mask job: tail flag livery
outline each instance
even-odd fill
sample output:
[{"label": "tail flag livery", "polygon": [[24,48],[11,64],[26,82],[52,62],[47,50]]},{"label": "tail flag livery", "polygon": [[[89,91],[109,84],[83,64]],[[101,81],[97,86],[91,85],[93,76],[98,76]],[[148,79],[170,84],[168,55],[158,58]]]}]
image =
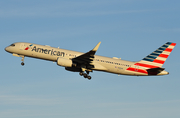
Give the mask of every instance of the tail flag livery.
[{"label": "tail flag livery", "polygon": [[172,51],[176,44],[177,43],[175,43],[168,42],[162,46],[147,56],[140,61],[141,62],[136,63],[136,65],[137,65],[148,68],[155,68],[162,67],[162,66]]},{"label": "tail flag livery", "polygon": [[167,72],[165,72],[164,69],[165,68],[161,68],[172,51],[176,44],[177,43],[168,42],[162,46],[144,58],[140,61],[134,64],[134,67],[129,67],[127,70],[131,71],[132,73],[132,71],[136,73],[148,75],[157,75],[159,74],[160,76],[160,72],[162,75],[164,71],[166,74],[170,74]]}]

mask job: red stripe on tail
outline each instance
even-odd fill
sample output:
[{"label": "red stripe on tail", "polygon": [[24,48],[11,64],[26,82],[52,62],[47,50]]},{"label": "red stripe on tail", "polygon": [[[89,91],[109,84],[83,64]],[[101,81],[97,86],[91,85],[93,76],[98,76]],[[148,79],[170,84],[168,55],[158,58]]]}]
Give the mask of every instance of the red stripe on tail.
[{"label": "red stripe on tail", "polygon": [[164,64],[165,61],[155,59],[153,62],[161,64]]},{"label": "red stripe on tail", "polygon": [[176,44],[177,43],[172,43],[171,46],[175,46]]},{"label": "red stripe on tail", "polygon": [[164,54],[160,54],[159,57],[168,58],[169,55]]},{"label": "red stripe on tail", "polygon": [[167,48],[163,51],[171,52],[173,49]]}]

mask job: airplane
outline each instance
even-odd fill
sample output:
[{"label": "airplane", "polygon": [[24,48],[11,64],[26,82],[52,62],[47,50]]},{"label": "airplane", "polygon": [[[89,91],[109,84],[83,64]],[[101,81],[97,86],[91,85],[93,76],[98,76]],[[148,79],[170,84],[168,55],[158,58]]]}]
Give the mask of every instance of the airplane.
[{"label": "airplane", "polygon": [[172,51],[176,44],[177,43],[168,42],[163,45],[159,48],[141,60],[136,62],[129,61],[123,60],[119,58],[114,57],[112,58],[101,56],[95,55],[95,54],[99,47],[101,43],[100,41],[93,49],[88,52],[84,53],[75,51],[52,47],[47,45],[41,45],[32,43],[22,42],[18,42],[10,45],[5,48],[5,51],[12,53],[13,56],[21,57],[21,63],[22,67],[25,63],[24,62],[24,58],[26,57],[30,57],[40,59],[47,60],[55,62],[60,66],[65,67],[66,70],[74,72],[79,72],[79,74],[85,78],[91,79],[92,77],[88,74],[91,72],[96,71],[100,71],[112,73],[120,75],[141,76],[152,76],[163,75],[167,75],[170,73],[164,70],[166,69],[162,67],[169,55]]}]

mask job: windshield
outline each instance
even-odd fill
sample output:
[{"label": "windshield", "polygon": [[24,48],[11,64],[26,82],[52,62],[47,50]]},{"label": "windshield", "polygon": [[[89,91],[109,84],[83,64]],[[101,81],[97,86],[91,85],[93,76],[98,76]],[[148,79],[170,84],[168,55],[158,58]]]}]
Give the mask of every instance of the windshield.
[{"label": "windshield", "polygon": [[15,46],[15,44],[11,44],[10,46]]}]

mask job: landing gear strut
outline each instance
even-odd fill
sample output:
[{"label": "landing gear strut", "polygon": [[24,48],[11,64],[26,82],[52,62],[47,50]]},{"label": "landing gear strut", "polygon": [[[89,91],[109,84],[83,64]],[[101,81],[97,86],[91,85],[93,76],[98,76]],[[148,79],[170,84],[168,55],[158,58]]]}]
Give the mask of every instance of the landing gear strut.
[{"label": "landing gear strut", "polygon": [[81,75],[79,76],[84,76],[84,78],[88,78],[90,81],[91,77],[92,76],[87,75],[89,74],[89,71],[87,71],[87,74],[83,72],[78,73]]},{"label": "landing gear strut", "polygon": [[24,66],[25,65],[24,60],[24,56],[22,56],[21,62],[22,60],[21,65]]}]

